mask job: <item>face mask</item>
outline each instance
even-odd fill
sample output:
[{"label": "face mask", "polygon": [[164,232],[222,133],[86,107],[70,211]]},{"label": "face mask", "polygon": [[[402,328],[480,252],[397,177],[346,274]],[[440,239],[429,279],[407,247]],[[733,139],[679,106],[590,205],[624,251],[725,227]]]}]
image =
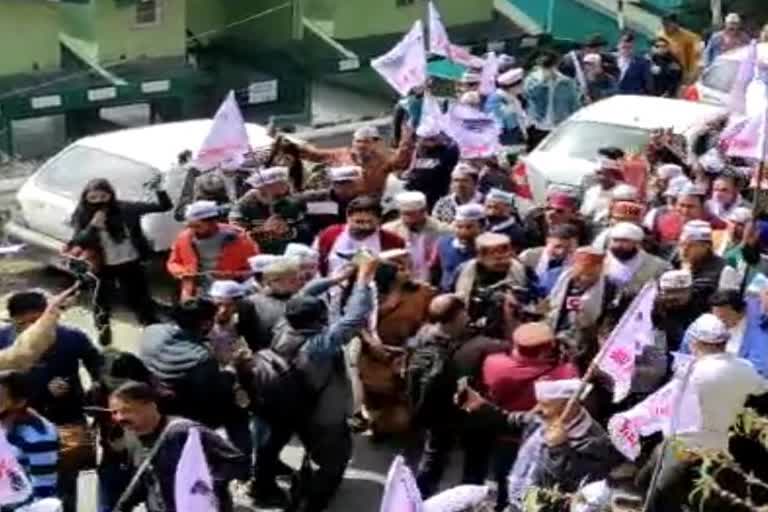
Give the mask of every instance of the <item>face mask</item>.
[{"label": "face mask", "polygon": [[374,234],[376,230],[372,228],[353,228],[349,227],[349,234],[354,238],[359,240],[367,238]]},{"label": "face mask", "polygon": [[638,251],[637,247],[632,249],[612,249],[611,252],[615,258],[616,258],[620,261],[628,261],[637,255]]}]

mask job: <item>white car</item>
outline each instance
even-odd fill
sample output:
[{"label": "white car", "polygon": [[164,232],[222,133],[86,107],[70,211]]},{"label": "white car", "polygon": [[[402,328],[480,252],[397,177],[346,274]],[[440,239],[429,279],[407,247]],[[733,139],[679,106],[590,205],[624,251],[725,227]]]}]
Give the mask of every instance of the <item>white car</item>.
[{"label": "white car", "polygon": [[[712,64],[703,70],[698,80],[683,91],[683,97],[690,100],[699,101],[726,106],[729,102],[730,92],[739,73],[741,63],[748,58],[750,46],[745,46],[725,53],[717,57]],[[760,43],[758,50],[762,52],[768,51],[768,43]]]},{"label": "white car", "polygon": [[[184,150],[197,150],[210,130],[212,120],[192,120],[121,130],[79,139],[45,162],[24,184],[17,193],[18,213],[5,227],[6,234],[11,238],[57,254],[73,234],[69,222],[85,184],[93,178],[106,178],[113,184],[121,200],[154,200],[154,195],[143,186],[159,173],[164,174],[165,187],[174,203],[179,198],[184,179],[184,173],[171,171],[176,168],[177,156]],[[182,227],[173,217],[173,212],[146,215],[142,220],[142,227],[155,252],[168,250]],[[255,150],[267,148],[272,142],[265,129],[259,125],[246,123],[251,146]]]},{"label": "white car", "polygon": [[661,128],[672,128],[675,134],[685,137],[689,159],[693,157],[692,149],[706,130],[707,123],[728,113],[725,108],[702,103],[646,96],[617,95],[585,107],[575,113],[558,127],[529,154],[521,157],[513,172],[517,176],[526,176],[533,193],[534,201],[519,201],[520,210],[524,211],[545,202],[548,187],[555,186],[583,189],[589,185],[597,167],[597,151],[603,147],[611,146],[620,148],[627,152],[639,151],[648,144],[653,130]]}]

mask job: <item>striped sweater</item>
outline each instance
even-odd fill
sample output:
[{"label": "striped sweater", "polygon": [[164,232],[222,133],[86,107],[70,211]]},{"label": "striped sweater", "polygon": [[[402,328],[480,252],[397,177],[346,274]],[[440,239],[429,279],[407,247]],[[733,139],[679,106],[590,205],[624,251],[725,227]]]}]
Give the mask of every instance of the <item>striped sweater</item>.
[{"label": "striped sweater", "polygon": [[[59,442],[57,429],[52,423],[32,410],[28,410],[27,414],[18,419],[7,429],[7,440],[14,450],[17,460],[26,473],[34,491],[29,501],[57,496],[58,475],[57,471]],[[6,510],[5,506],[2,510]]]}]

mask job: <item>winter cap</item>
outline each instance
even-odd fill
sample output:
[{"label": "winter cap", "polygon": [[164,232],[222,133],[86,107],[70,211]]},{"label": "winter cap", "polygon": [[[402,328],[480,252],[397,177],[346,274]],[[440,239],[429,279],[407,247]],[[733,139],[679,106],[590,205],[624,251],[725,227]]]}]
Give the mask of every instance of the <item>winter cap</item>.
[{"label": "winter cap", "polygon": [[620,239],[640,242],[644,240],[645,236],[643,229],[637,225],[627,222],[620,222],[610,228],[610,233],[609,235],[611,239]]},{"label": "winter cap", "polygon": [[511,243],[510,237],[504,234],[487,232],[479,235],[475,241],[475,245],[478,250],[486,248],[490,248],[510,245]]},{"label": "winter cap", "polygon": [[185,220],[188,222],[215,219],[221,215],[221,210],[215,201],[200,200],[192,203],[187,206],[185,210]]},{"label": "winter cap", "polygon": [[486,203],[492,200],[502,202],[510,206],[514,206],[515,202],[515,195],[497,188],[492,188],[488,193],[485,198]]},{"label": "winter cap", "polygon": [[246,181],[247,184],[254,188],[279,183],[287,183],[289,179],[289,172],[287,167],[281,166],[277,166],[255,171]]},{"label": "winter cap", "polygon": [[280,258],[280,256],[271,254],[261,254],[248,258],[248,263],[252,272],[255,273],[263,273],[266,268],[270,265],[276,260]]},{"label": "winter cap", "polygon": [[708,222],[700,220],[693,220],[686,223],[683,227],[680,239],[681,242],[687,242],[691,241],[698,242],[712,242],[712,227]]},{"label": "winter cap", "polygon": [[485,210],[482,205],[475,203],[468,203],[470,204],[461,205],[456,208],[455,220],[467,220],[480,221],[485,219]]},{"label": "winter cap", "polygon": [[692,286],[693,282],[692,274],[686,270],[671,270],[666,272],[665,272],[660,276],[659,285],[662,290],[681,290],[690,288]]},{"label": "winter cap", "polygon": [[724,323],[716,316],[710,313],[707,313],[700,316],[690,325],[686,331],[684,338],[691,341],[695,341],[707,344],[724,344],[730,339],[730,332]]}]

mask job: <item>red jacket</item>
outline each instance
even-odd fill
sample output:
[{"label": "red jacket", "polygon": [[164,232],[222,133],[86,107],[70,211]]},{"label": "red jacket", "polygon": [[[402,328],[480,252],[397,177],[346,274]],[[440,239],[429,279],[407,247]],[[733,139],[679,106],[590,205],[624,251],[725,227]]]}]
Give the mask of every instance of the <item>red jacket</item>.
[{"label": "red jacket", "polygon": [[531,410],[536,404],[534,384],[537,380],[544,379],[555,380],[575,378],[579,377],[578,370],[573,364],[550,360],[532,359],[513,354],[499,353],[489,355],[484,362],[482,370],[483,383],[488,391],[488,395],[492,402],[506,411],[513,412],[522,412]]},{"label": "red jacket", "polygon": [[[322,275],[327,275],[329,267],[329,257],[335,243],[338,238],[347,226],[344,224],[337,224],[328,227],[319,233],[317,237],[317,246],[320,257],[320,271]],[[397,235],[387,231],[379,230],[380,242],[381,251],[404,248],[405,244],[404,240]]]},{"label": "red jacket", "polygon": [[[246,275],[250,270],[248,259],[260,252],[257,244],[251,240],[245,232],[239,228],[226,224],[219,224],[219,229],[226,233],[218,259],[216,270],[223,273],[233,273],[235,279],[240,274]],[[182,299],[187,299],[195,296],[196,288],[194,279],[184,279],[184,277],[197,273],[199,268],[199,260],[197,251],[192,240],[193,236],[191,230],[187,228],[180,232],[173,245],[167,264],[167,270],[173,277],[183,280],[182,289]]]}]

